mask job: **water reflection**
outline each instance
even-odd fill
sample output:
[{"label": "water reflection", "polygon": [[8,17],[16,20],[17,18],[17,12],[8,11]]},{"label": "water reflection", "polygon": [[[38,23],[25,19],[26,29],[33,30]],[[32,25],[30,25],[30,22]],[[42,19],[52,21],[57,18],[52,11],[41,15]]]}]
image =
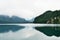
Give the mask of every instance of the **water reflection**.
[{"label": "water reflection", "polygon": [[[60,27],[56,26],[52,27],[54,26],[47,26],[46,28],[46,24],[44,27],[44,24],[42,28],[42,25],[33,24],[35,25],[32,24],[30,25],[31,24],[27,25],[24,24],[24,25],[19,26],[21,25],[0,25],[0,40],[46,40],[44,39],[48,40],[48,39],[52,40],[53,38],[53,40],[58,39],[60,40]],[[35,27],[34,28],[34,26],[35,26]],[[38,31],[37,32],[37,30],[38,30]],[[11,31],[12,31],[12,32],[11,33]],[[5,34],[5,32],[6,32],[6,33]],[[54,35],[56,36],[53,36]]]},{"label": "water reflection", "polygon": [[52,35],[59,37],[60,35],[60,27],[56,26],[58,27],[54,26],[56,27],[48,26],[49,27],[43,26],[45,27],[35,27],[35,29],[43,33],[48,36],[54,36]]},{"label": "water reflection", "polygon": [[24,28],[24,26],[14,25],[0,25],[0,33],[10,32],[9,31],[15,32]]},{"label": "water reflection", "polygon": [[[10,31],[5,33],[0,33],[0,40],[21,40],[28,39],[28,38],[33,36],[37,33],[35,29],[29,26],[30,27],[25,26],[24,30],[22,27],[21,31],[19,28],[19,31],[15,32]],[[33,40],[33,39],[32,38],[32,40]]]}]

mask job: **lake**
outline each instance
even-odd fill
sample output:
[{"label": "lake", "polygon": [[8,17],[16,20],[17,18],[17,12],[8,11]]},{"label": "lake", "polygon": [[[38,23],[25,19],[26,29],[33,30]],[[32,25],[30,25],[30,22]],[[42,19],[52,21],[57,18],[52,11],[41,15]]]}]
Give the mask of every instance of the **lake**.
[{"label": "lake", "polygon": [[[59,29],[60,27],[59,27],[60,25],[59,24],[0,24],[0,40],[60,40],[60,37],[57,37],[56,35],[49,36],[46,33],[44,34],[44,31],[48,33],[50,32],[50,34],[53,33],[53,32],[58,33],[57,31],[53,31],[56,30],[56,29],[54,29],[55,28],[58,27],[57,29]],[[39,30],[37,30],[38,28],[41,28]],[[53,30],[52,30],[53,27]],[[37,29],[36,29],[37,28]]]}]

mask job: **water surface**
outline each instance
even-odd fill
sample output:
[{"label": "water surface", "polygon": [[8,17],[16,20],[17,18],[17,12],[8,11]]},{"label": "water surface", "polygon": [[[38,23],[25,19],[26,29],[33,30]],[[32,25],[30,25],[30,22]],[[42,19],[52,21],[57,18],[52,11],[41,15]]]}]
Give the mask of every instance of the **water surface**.
[{"label": "water surface", "polygon": [[[53,27],[51,25],[50,26],[48,25],[46,28],[46,25],[45,26],[43,26],[44,24],[40,26],[39,24],[35,24],[35,25],[34,24],[26,24],[26,25],[25,24],[24,25],[0,25],[0,40],[55,40],[56,39],[56,40],[60,40],[60,35],[57,37],[56,34],[60,34],[59,32],[60,32],[60,27],[57,27],[55,26]],[[35,26],[36,25],[36,26]],[[49,27],[48,26],[49,26]],[[54,33],[53,32],[54,32]]]}]

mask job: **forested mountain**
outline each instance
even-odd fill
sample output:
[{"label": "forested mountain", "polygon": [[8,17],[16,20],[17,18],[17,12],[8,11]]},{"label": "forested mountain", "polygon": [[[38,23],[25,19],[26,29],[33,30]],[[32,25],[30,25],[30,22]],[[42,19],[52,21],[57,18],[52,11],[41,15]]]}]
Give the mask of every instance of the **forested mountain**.
[{"label": "forested mountain", "polygon": [[0,15],[0,23],[27,23],[29,22],[24,19],[16,16],[8,17],[10,16]]},{"label": "forested mountain", "polygon": [[60,23],[60,10],[55,10],[57,11],[48,11],[44,12],[41,16],[40,14],[39,16],[35,18],[33,23],[47,23],[56,24]]},{"label": "forested mountain", "polygon": [[[33,23],[39,23],[52,24],[60,24],[60,10],[55,10],[57,11],[47,11],[41,15],[39,15],[39,16],[35,18]],[[49,27],[43,26],[45,27],[35,27],[35,29],[47,35],[48,36],[54,36],[52,35],[59,37],[60,37],[60,26],[55,27],[54,25],[54,27],[50,26],[52,27],[48,26]]]}]

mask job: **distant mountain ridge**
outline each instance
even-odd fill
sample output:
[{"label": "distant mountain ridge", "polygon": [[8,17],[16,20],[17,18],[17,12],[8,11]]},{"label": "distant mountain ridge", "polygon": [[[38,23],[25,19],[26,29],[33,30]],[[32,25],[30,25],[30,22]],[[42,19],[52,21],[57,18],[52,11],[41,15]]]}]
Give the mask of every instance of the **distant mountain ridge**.
[{"label": "distant mountain ridge", "polygon": [[22,18],[15,16],[10,17],[5,15],[0,15],[0,23],[28,23],[28,21],[23,18]]}]

